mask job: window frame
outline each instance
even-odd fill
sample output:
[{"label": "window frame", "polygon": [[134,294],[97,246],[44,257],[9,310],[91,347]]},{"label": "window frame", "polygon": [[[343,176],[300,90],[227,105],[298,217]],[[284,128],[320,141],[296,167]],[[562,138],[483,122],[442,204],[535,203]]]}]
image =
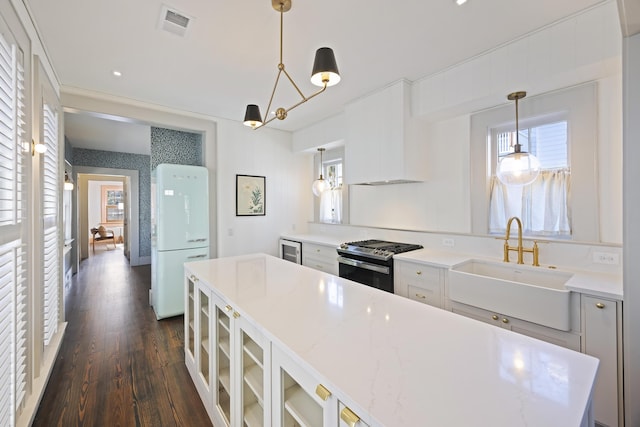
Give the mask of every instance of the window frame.
[{"label": "window frame", "polygon": [[121,202],[118,203],[124,203],[124,186],[104,185],[101,188],[101,223],[115,225],[119,225],[124,223],[124,211],[122,210],[122,220],[109,220],[109,210],[112,209],[119,210],[117,204],[107,204],[109,197],[107,193],[110,191],[119,191],[122,193],[120,198]]},{"label": "window frame", "polygon": [[[569,208],[571,213],[572,241],[589,242],[600,242],[600,211],[599,198],[600,186],[598,178],[598,106],[597,102],[598,82],[590,82],[584,84],[561,90],[525,98],[519,104],[520,123],[527,124],[531,117],[544,117],[559,113],[566,114],[568,123],[567,131],[569,160],[572,178],[569,199]],[[471,231],[477,235],[489,235],[489,216],[491,163],[488,151],[487,137],[490,129],[514,121],[514,110],[513,103],[506,104],[471,115],[470,150],[470,173]],[[549,236],[549,240],[556,239]]]}]

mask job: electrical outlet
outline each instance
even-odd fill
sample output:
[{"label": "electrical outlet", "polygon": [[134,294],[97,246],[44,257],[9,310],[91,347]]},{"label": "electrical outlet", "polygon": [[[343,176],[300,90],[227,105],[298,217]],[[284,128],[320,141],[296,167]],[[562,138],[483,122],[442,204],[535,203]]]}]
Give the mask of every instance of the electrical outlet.
[{"label": "electrical outlet", "polygon": [[450,238],[444,238],[442,241],[442,245],[446,247],[454,247],[455,244],[454,239]]},{"label": "electrical outlet", "polygon": [[619,264],[619,255],[615,253],[601,252],[593,252],[593,262],[603,264],[615,265]]},{"label": "electrical outlet", "polygon": [[234,235],[234,231],[233,228],[228,228],[228,236],[231,237]]}]

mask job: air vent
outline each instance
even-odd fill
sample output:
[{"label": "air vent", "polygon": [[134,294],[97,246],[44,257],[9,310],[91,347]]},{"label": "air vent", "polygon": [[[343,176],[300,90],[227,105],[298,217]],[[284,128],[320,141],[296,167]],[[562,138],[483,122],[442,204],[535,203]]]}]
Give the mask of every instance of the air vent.
[{"label": "air vent", "polygon": [[192,18],[185,14],[167,6],[163,5],[160,18],[159,28],[171,33],[181,36],[185,35]]}]

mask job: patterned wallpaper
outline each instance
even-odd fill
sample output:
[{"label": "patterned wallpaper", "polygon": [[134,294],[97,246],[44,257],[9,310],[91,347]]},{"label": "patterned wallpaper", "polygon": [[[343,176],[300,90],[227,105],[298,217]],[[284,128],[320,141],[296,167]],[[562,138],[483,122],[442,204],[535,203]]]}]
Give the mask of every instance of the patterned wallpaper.
[{"label": "patterned wallpaper", "polygon": [[151,170],[153,170],[160,164],[164,163],[199,166],[204,166],[203,160],[202,139],[202,135],[193,133],[178,131],[163,128],[151,127]]},{"label": "patterned wallpaper", "polygon": [[77,148],[73,148],[73,157],[72,166],[101,167],[108,168],[121,169],[138,170],[139,176],[139,257],[151,256],[151,201],[150,156],[144,155]]}]

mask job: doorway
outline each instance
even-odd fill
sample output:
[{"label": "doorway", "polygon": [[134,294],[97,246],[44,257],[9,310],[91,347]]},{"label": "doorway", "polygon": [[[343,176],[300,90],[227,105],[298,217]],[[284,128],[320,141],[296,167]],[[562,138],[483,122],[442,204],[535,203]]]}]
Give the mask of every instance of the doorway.
[{"label": "doorway", "polygon": [[146,264],[139,256],[139,210],[138,183],[139,179],[137,170],[130,170],[80,166],[73,169],[77,176],[77,194],[78,208],[75,212],[76,235],[78,236],[78,247],[77,262],[89,257],[92,250],[89,243],[92,237],[91,228],[95,228],[97,224],[109,224],[109,218],[103,216],[99,207],[97,215],[90,212],[90,199],[97,197],[102,200],[101,188],[122,185],[123,196],[122,205],[115,207],[122,209],[122,221],[110,227],[106,226],[116,232],[116,240],[122,238],[122,250],[132,266]]}]

